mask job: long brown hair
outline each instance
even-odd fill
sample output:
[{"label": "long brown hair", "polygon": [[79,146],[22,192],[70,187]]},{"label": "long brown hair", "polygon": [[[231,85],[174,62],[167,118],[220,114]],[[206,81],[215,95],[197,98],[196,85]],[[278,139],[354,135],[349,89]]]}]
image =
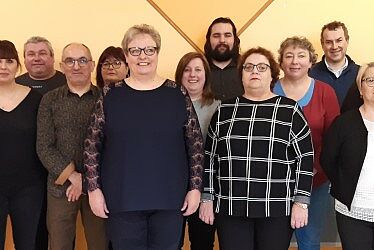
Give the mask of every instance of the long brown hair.
[{"label": "long brown hair", "polygon": [[202,106],[209,105],[213,103],[214,98],[213,94],[211,90],[211,73],[208,61],[207,60],[203,54],[196,52],[189,52],[182,57],[179,62],[175,73],[175,80],[177,85],[182,85],[183,72],[190,61],[196,58],[198,58],[202,61],[205,73],[205,81],[203,89],[202,98]]}]

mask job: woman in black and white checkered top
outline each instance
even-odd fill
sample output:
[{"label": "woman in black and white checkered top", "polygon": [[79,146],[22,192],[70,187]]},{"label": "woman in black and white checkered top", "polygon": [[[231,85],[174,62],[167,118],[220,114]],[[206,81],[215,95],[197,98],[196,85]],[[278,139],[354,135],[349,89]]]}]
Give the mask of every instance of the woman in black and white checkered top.
[{"label": "woman in black and white checkered top", "polygon": [[308,220],[308,207],[313,174],[313,148],[309,128],[300,108],[294,100],[272,94],[272,88],[279,75],[279,68],[272,54],[264,48],[259,47],[248,50],[242,57],[239,70],[245,91],[244,95],[222,103],[212,118],[208,132],[205,155],[206,155],[203,198],[200,210],[200,218],[205,222],[211,224],[216,220],[219,239],[220,249],[227,250],[253,249],[260,250],[284,250],[288,249],[293,229],[305,226]]}]

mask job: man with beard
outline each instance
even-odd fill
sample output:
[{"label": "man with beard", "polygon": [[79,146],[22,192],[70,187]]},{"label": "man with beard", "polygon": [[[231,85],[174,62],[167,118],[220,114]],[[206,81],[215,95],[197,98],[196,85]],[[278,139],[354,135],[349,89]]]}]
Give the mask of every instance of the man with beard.
[{"label": "man with beard", "polygon": [[237,68],[237,62],[239,58],[240,40],[237,34],[236,27],[230,18],[218,17],[220,18],[215,19],[209,27],[206,36],[206,42],[204,47],[205,55],[209,62],[212,75],[211,83],[212,81],[212,90],[216,100],[226,100],[237,96],[241,96],[244,92],[241,79],[240,80]]},{"label": "man with beard", "polygon": [[316,64],[310,71],[310,76],[327,83],[335,90],[342,112],[354,108],[358,108],[362,103],[359,92],[355,83],[355,81],[359,67],[346,53],[349,42],[349,38],[348,31],[344,23],[336,21],[333,21],[323,26],[320,39],[322,48],[324,52],[324,55],[321,61]]}]

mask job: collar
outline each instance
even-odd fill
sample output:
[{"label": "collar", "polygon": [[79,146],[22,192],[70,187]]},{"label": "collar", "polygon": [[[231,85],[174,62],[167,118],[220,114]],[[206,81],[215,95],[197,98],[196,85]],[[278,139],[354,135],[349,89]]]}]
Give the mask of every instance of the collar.
[{"label": "collar", "polygon": [[[89,94],[90,95],[97,96],[99,95],[99,91],[98,88],[91,83],[90,88],[87,92],[82,95],[82,96],[85,95]],[[65,84],[65,85],[61,87],[63,92],[64,97],[65,96],[72,95],[76,95],[76,94],[72,92],[69,88],[67,84]]]},{"label": "collar", "polygon": [[236,62],[233,60],[231,60],[231,61],[225,68],[221,69],[221,68],[217,66],[212,62],[208,63],[210,64],[210,68],[222,70],[229,68],[236,68],[237,66],[237,62]]},{"label": "collar", "polygon": [[344,65],[340,68],[335,70],[330,67],[325,57],[324,56],[324,61],[326,66],[329,71],[333,73],[336,77],[337,78],[339,78],[342,73],[348,66],[348,60],[346,55],[344,61],[345,59]]}]

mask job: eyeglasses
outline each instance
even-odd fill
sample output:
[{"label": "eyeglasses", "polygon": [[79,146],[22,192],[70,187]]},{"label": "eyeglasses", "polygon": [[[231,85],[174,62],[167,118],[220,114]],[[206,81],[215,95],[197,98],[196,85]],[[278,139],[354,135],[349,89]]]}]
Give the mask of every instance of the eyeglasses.
[{"label": "eyeglasses", "polygon": [[134,47],[128,48],[128,52],[133,56],[139,56],[143,50],[144,54],[150,56],[154,55],[157,50],[157,47],[156,47],[149,46],[144,48]]},{"label": "eyeglasses", "polygon": [[374,85],[374,77],[369,77],[362,79],[362,82],[365,82],[369,87],[373,87]]},{"label": "eyeglasses", "polygon": [[256,66],[258,72],[265,72],[269,67],[270,69],[270,65],[264,63],[260,63],[256,65],[251,63],[247,63],[243,65],[243,70],[247,72],[252,72]]},{"label": "eyeglasses", "polygon": [[76,61],[80,67],[84,67],[88,65],[87,64],[91,61],[93,60],[88,60],[87,58],[83,57],[82,57],[78,59],[76,59],[68,57],[64,60],[63,61],[64,64],[69,67],[73,67],[75,65]]},{"label": "eyeglasses", "polygon": [[104,69],[108,70],[110,67],[111,65],[113,69],[117,69],[121,67],[122,63],[121,61],[117,60],[116,60],[112,62],[106,61],[102,63],[101,62],[102,68],[103,69]]}]

